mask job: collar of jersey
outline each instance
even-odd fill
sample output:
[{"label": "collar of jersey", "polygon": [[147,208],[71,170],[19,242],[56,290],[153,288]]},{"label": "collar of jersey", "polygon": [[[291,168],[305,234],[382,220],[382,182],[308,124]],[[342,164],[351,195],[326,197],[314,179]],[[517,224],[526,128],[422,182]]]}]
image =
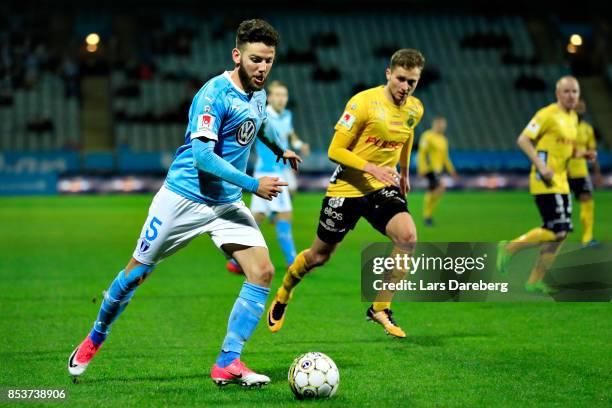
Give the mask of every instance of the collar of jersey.
[{"label": "collar of jersey", "polygon": [[235,84],[231,78],[230,73],[229,71],[225,71],[223,74],[223,75],[236,91],[245,96],[249,96],[245,91],[241,89]]}]

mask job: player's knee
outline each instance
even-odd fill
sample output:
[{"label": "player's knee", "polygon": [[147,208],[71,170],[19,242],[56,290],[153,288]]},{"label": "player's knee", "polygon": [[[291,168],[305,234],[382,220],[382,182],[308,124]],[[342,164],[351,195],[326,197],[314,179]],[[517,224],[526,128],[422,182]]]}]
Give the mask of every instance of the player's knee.
[{"label": "player's knee", "polygon": [[274,275],[275,270],[273,265],[269,259],[258,262],[254,266],[254,270],[253,272],[257,279],[262,282],[268,284],[271,282]]},{"label": "player's knee", "polygon": [[312,252],[309,261],[309,265],[311,268],[318,267],[323,265],[329,260],[331,256],[331,252]]},{"label": "player's knee", "polygon": [[415,244],[417,242],[417,238],[416,231],[406,229],[398,232],[392,237],[394,244],[404,247],[404,246],[408,247]]}]

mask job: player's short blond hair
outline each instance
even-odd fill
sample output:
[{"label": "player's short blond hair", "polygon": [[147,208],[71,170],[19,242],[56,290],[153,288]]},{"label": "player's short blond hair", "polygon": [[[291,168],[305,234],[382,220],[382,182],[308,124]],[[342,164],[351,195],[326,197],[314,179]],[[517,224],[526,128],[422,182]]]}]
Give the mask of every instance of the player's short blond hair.
[{"label": "player's short blond hair", "polygon": [[564,82],[568,81],[575,82],[579,87],[579,82],[576,77],[575,77],[571,75],[565,75],[558,79],[558,80],[556,83],[556,91],[559,91]]},{"label": "player's short blond hair", "polygon": [[288,86],[283,82],[279,80],[272,80],[267,87],[267,92],[270,93],[271,93],[272,89],[276,88],[277,87],[282,87],[288,90]]},{"label": "player's short blond hair", "polygon": [[392,56],[390,60],[389,68],[392,70],[396,67],[399,66],[408,70],[415,68],[423,69],[425,65],[425,58],[419,50],[413,49],[405,48],[396,51]]}]

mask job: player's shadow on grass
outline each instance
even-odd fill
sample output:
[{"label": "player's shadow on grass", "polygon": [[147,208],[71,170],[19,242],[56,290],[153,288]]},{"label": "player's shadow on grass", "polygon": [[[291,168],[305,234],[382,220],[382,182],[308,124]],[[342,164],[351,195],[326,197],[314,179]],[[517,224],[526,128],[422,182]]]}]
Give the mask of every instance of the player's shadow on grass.
[{"label": "player's shadow on grass", "polygon": [[426,347],[440,347],[446,345],[447,341],[451,339],[472,338],[482,338],[493,337],[489,334],[485,333],[447,333],[449,334],[429,335],[410,335],[405,339],[397,341],[398,343],[410,345],[416,345]]},{"label": "player's shadow on grass", "polygon": [[98,385],[104,383],[130,383],[147,381],[166,382],[171,382],[187,380],[210,380],[209,372],[205,371],[192,374],[176,374],[158,375],[160,374],[145,375],[133,377],[114,376],[111,378],[109,377],[85,379],[78,379],[78,385]]}]

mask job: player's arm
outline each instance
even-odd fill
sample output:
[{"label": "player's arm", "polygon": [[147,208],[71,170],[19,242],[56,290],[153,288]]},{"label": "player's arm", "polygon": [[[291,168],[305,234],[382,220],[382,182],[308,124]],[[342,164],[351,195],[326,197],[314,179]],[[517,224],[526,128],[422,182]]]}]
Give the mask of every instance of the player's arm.
[{"label": "player's arm", "polygon": [[270,200],[281,192],[281,187],[288,184],[281,181],[277,178],[269,177],[264,177],[256,179],[240,171],[228,162],[214,152],[215,140],[203,137],[192,138],[192,147],[194,166],[199,170],[217,177],[253,193],[264,199]]},{"label": "player's arm", "polygon": [[417,170],[418,174],[423,176],[427,173],[426,168],[428,149],[429,144],[428,141],[427,133],[422,133],[419,142],[417,157]]},{"label": "player's arm", "polygon": [[448,146],[445,150],[444,155],[444,165],[448,173],[456,180],[458,176],[457,175],[456,171],[452,162],[450,159],[449,151]]},{"label": "player's arm", "polygon": [[554,171],[546,166],[546,165],[538,155],[535,148],[536,142],[541,137],[545,130],[547,125],[545,115],[538,112],[532,119],[517,139],[517,144],[533,165],[541,176],[545,184],[551,185],[554,174]]},{"label": "player's arm", "polygon": [[336,125],[334,135],[328,149],[328,155],[329,159],[343,166],[352,168],[366,172],[372,175],[378,180],[386,185],[390,185],[399,186],[399,175],[396,169],[391,167],[382,167],[367,161],[348,149],[364,128],[367,121],[367,109],[364,103],[354,96],[348,103],[345,111]]},{"label": "player's arm", "polygon": [[591,162],[593,168],[595,185],[598,187],[603,185],[603,178],[599,162],[597,158],[597,134],[595,128],[590,128],[593,130],[589,134],[587,145],[587,149],[594,152],[593,158]]},{"label": "player's arm", "polygon": [[264,177],[258,180],[238,170],[214,151],[220,129],[220,124],[228,111],[223,99],[218,97],[218,90],[212,86],[205,89],[202,94],[199,94],[192,105],[188,130],[190,134],[193,162],[194,167],[200,171],[222,179],[241,188],[254,193],[265,199],[270,200],[278,194],[283,183],[276,179]]},{"label": "player's arm", "polygon": [[542,177],[545,183],[551,185],[554,173],[552,169],[548,168],[537,154],[534,143],[531,137],[523,133],[517,138],[517,144],[524,153],[535,167]]},{"label": "player's arm", "polygon": [[282,159],[284,164],[286,164],[288,159],[291,166],[294,170],[298,170],[298,163],[302,162],[301,157],[291,150],[285,149],[281,142],[276,129],[272,126],[266,124],[261,127],[257,137],[277,156],[277,162]]},{"label": "player's arm", "polygon": [[410,137],[408,142],[403,145],[400,157],[400,191],[402,195],[407,194],[410,190],[409,172],[410,162],[410,156],[412,149],[414,137],[414,134]]},{"label": "player's arm", "polygon": [[291,148],[301,153],[302,155],[307,156],[310,154],[310,148],[309,144],[300,139],[296,132],[292,130],[289,134],[289,139]]}]

